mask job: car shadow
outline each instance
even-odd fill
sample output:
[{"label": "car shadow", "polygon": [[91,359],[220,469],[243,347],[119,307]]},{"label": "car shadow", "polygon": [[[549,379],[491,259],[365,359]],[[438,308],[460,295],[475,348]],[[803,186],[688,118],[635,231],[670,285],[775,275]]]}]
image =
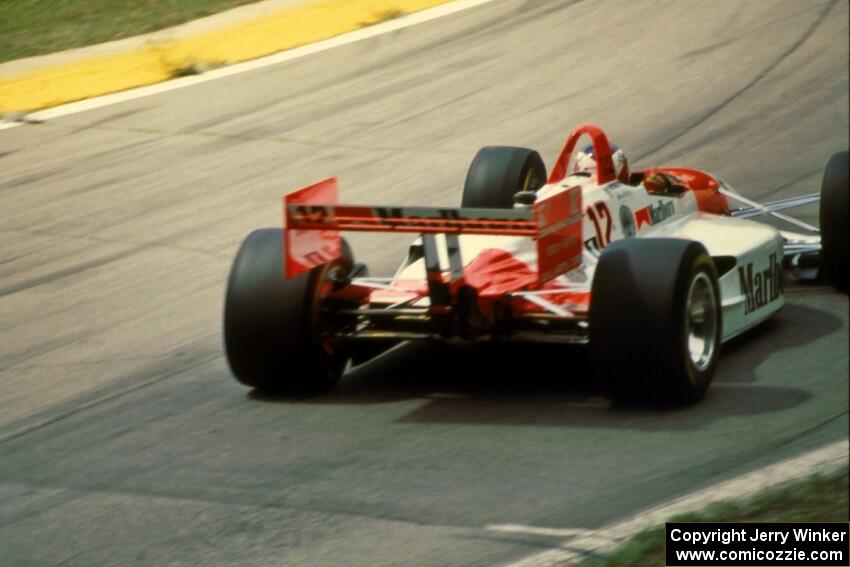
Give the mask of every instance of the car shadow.
[{"label": "car shadow", "polygon": [[724,344],[721,355],[721,370],[714,383],[753,383],[756,379],[756,369],[770,356],[780,351],[801,347],[836,332],[842,325],[842,319],[832,313],[795,303],[787,303],[779,313],[767,321]]},{"label": "car shadow", "polygon": [[349,371],[331,394],[314,398],[280,397],[251,392],[252,399],[273,403],[326,404],[381,404],[415,400],[423,402],[397,421],[411,423],[498,424],[587,428],[594,427],[655,430],[675,428],[695,429],[728,416],[764,414],[783,411],[797,406],[812,398],[812,393],[804,389],[784,385],[758,384],[756,371],[765,360],[783,350],[804,345],[836,331],[842,324],[841,319],[827,312],[800,304],[789,304],[772,320],[725,345],[718,373],[706,399],[693,406],[682,408],[613,404],[602,396],[593,378],[586,351],[583,347],[542,345],[488,344],[458,349],[439,344],[407,343],[398,346],[367,363]]}]

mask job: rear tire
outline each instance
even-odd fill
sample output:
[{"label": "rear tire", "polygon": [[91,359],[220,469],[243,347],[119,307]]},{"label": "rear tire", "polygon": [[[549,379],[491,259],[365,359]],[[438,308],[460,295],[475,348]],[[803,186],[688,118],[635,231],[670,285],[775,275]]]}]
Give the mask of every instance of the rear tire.
[{"label": "rear tire", "polygon": [[538,152],[526,148],[492,146],[482,148],[476,155],[469,168],[463,191],[461,207],[492,208],[513,208],[514,196],[518,191],[535,191],[545,184],[547,177],[545,165]]},{"label": "rear tire", "polygon": [[592,285],[590,315],[590,345],[591,363],[607,395],[616,401],[633,401],[680,405],[692,404],[703,397],[715,373],[719,355],[722,326],[717,270],[702,244],[688,240],[653,238],[617,241],[605,248],[597,266]]},{"label": "rear tire", "polygon": [[848,292],[848,160],[848,151],[833,154],[826,167],[822,183],[820,207],[820,220],[822,251],[822,264],[834,286],[844,292]]},{"label": "rear tire", "polygon": [[273,228],[264,228],[252,232],[243,242],[234,261],[229,277],[224,308],[224,342],[227,359],[233,375],[241,383],[261,390],[293,394],[316,394],[330,391],[340,378],[346,361],[341,351],[332,345],[320,341],[320,303],[329,285],[327,277],[331,270],[350,270],[353,263],[349,248],[344,243],[342,256],[337,260],[290,279],[285,279],[283,265],[283,230]]}]

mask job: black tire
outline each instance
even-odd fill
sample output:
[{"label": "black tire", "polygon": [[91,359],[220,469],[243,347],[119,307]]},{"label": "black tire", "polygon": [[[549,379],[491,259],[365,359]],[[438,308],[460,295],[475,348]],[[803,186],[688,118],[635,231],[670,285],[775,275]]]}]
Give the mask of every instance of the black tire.
[{"label": "black tire", "polygon": [[833,154],[826,167],[822,183],[820,207],[820,220],[822,253],[822,264],[834,286],[844,292],[848,292],[848,160],[848,151]]},{"label": "black tire", "polygon": [[[614,400],[679,405],[692,404],[703,397],[716,371],[722,333],[722,316],[717,272],[713,261],[702,244],[688,240],[654,238],[617,241],[606,248],[599,260],[592,284],[590,315],[590,360],[606,394]],[[714,326],[688,319],[688,298],[692,284],[706,293],[696,295],[706,298],[705,304],[711,309],[705,321],[714,320]],[[713,348],[703,350],[697,364],[693,361],[688,347],[687,332],[689,325],[712,340]]]},{"label": "black tire", "polygon": [[535,191],[545,184],[547,177],[545,164],[537,151],[525,148],[493,146],[482,148],[476,155],[469,168],[463,191],[461,207],[494,208],[512,208],[514,203],[514,194],[519,191]]},{"label": "black tire", "polygon": [[240,383],[265,391],[288,394],[316,394],[330,391],[340,378],[346,361],[342,353],[318,341],[320,285],[327,280],[328,271],[332,269],[350,270],[353,263],[349,246],[344,241],[342,258],[291,279],[285,279],[283,273],[283,230],[274,228],[256,229],[243,241],[232,266],[228,282],[224,310],[224,341],[226,356],[233,375]]}]

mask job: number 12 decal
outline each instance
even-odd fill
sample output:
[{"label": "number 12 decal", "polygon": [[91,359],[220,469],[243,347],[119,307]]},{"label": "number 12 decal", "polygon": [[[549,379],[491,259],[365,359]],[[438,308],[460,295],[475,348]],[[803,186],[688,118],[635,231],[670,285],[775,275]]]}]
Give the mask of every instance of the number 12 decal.
[{"label": "number 12 decal", "polygon": [[[608,208],[604,201],[598,201],[591,206],[587,207],[586,212],[593,224],[596,235],[596,240],[597,246],[600,250],[609,244],[611,240],[612,224],[612,218]],[[604,231],[601,224],[604,223]]]}]

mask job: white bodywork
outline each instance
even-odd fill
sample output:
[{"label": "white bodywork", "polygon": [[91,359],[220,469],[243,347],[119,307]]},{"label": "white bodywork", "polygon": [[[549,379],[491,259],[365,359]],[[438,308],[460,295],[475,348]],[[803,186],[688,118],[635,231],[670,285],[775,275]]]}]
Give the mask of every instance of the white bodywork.
[{"label": "white bodywork", "polygon": [[[696,198],[691,191],[676,195],[649,194],[642,185],[630,186],[616,181],[599,186],[587,175],[571,175],[558,183],[544,186],[537,192],[539,200],[570,187],[581,186],[582,192],[584,251],[582,265],[545,285],[550,291],[513,293],[558,314],[587,315],[588,303],[547,302],[547,293],[556,294],[552,288],[589,293],[598,257],[608,243],[625,238],[671,237],[692,240],[702,243],[717,265],[722,306],[723,341],[728,339],[763,321],[784,305],[782,287],[783,235],[773,227],[753,221],[705,213],[698,210]],[[484,251],[493,248],[503,250],[532,269],[536,269],[536,253],[533,241],[527,237],[460,235],[460,249],[464,267]],[[420,240],[411,247],[411,254],[398,270],[389,286],[376,302],[386,304],[411,298],[401,291],[405,282],[422,281],[425,271],[424,261],[414,251]],[[447,266],[445,236],[438,235],[442,267]],[[428,304],[428,297],[420,297],[409,305],[423,306]]]}]

